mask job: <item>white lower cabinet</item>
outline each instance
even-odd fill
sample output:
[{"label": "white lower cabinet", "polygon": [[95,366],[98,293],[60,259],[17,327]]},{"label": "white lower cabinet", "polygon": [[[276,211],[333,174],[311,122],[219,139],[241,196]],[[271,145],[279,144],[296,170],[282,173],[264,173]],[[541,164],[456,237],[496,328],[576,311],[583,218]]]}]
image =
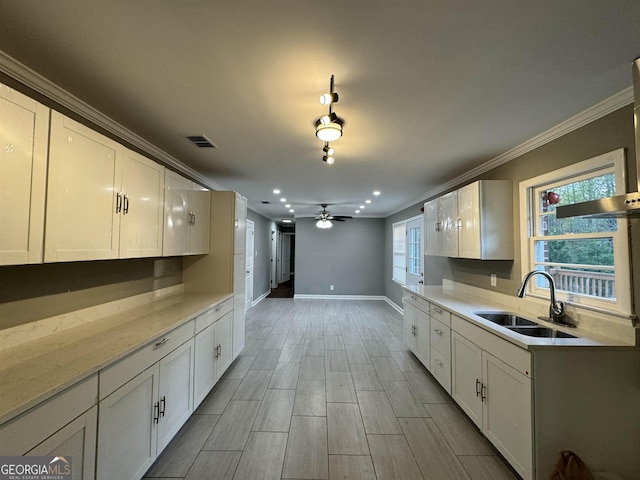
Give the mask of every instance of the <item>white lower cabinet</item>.
[{"label": "white lower cabinet", "polygon": [[413,294],[406,293],[403,298],[404,310],[404,334],[407,345],[420,361],[429,369],[430,361],[430,325],[428,312],[429,308],[428,302]]},{"label": "white lower cabinet", "polygon": [[[97,456],[97,479],[140,479],[166,445],[193,412],[193,387],[194,341],[191,334],[190,339],[182,344],[101,400],[99,404],[99,422]],[[130,371],[136,367],[126,363],[143,364],[155,352],[172,338],[170,334],[161,340],[117,364],[113,376],[117,377],[122,372]],[[177,337],[185,330],[177,329]],[[104,383],[111,384],[111,378]]]},{"label": "white lower cabinet", "polygon": [[97,419],[97,409],[96,402],[98,387],[97,375],[84,380],[0,426],[0,454],[5,455],[72,456],[72,479],[77,480],[89,480],[94,478]]},{"label": "white lower cabinet", "polygon": [[[532,451],[532,379],[511,366],[454,330],[451,342],[452,369],[451,392],[452,397],[484,434],[525,480],[532,479],[533,458]],[[490,342],[491,350],[500,349],[499,342],[506,342],[490,334],[493,338]],[[478,343],[483,343],[484,338],[478,337]],[[530,356],[523,349],[522,355]]]},{"label": "white lower cabinet", "polygon": [[[210,324],[196,334],[195,343],[194,401],[194,409],[201,403],[232,362],[232,330],[233,312],[228,312]],[[210,311],[201,316],[212,315],[216,312]]]}]

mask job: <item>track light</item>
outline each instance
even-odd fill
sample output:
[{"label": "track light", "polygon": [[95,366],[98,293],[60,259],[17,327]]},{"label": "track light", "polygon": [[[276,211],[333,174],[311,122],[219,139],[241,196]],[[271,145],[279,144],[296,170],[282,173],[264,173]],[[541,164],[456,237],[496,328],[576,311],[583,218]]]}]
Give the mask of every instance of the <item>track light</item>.
[{"label": "track light", "polygon": [[325,122],[330,118],[330,116],[326,116],[316,121],[316,134],[319,139],[328,142],[334,141],[338,139],[342,136],[343,120],[336,116],[334,121],[327,123],[323,123],[323,118]]},{"label": "track light", "polygon": [[327,155],[323,156],[323,161],[330,165],[334,164],[335,162],[335,158],[332,156]]},{"label": "track light", "polygon": [[320,96],[320,103],[323,105],[328,105],[339,102],[338,101],[338,94],[334,92],[330,93],[327,93]]},{"label": "track light", "polygon": [[328,143],[326,143],[323,149],[323,153],[324,151],[327,156],[333,156],[335,149],[331,147],[330,147]]},{"label": "track light", "polygon": [[321,95],[320,100],[321,105],[329,105],[329,110],[328,114],[321,117],[315,122],[316,132],[316,136],[320,139],[326,142],[334,141],[340,138],[342,135],[344,120],[342,119],[332,112],[332,104],[338,102],[338,94],[333,91],[334,83],[334,77],[332,74],[330,81],[330,92],[326,94]]}]

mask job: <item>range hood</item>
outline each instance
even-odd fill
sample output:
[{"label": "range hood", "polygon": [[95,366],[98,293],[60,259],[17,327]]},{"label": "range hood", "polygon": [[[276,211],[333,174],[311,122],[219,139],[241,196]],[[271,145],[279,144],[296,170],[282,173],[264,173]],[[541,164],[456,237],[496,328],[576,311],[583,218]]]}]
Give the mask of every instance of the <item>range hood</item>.
[{"label": "range hood", "polygon": [[636,162],[636,182],[635,191],[606,198],[557,207],[556,212],[556,218],[581,217],[608,218],[609,217],[640,217],[640,57],[634,61],[632,66],[633,74],[634,98],[634,115]]}]

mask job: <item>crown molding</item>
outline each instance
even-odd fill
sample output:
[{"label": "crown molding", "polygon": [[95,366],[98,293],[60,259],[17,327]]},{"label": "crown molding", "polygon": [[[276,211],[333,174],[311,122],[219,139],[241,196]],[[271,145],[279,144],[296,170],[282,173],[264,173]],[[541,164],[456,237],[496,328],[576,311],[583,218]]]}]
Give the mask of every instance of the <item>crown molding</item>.
[{"label": "crown molding", "polygon": [[469,171],[431,190],[390,214],[390,216],[421,202],[451,190],[497,167],[507,163],[529,152],[611,113],[634,102],[633,87],[628,87],[620,92],[566,120],[546,131]]},{"label": "crown molding", "polygon": [[161,162],[196,181],[214,190],[226,190],[208,178],[146,140],[89,105],[7,54],[0,49],[0,71],[27,87],[50,100],[102,128],[123,141],[128,143]]}]

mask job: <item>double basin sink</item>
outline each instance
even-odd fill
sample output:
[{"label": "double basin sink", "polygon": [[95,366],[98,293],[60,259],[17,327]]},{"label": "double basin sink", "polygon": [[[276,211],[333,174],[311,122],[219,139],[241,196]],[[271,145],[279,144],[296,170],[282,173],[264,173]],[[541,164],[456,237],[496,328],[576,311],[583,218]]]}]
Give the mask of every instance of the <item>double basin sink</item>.
[{"label": "double basin sink", "polygon": [[474,312],[474,314],[482,318],[504,327],[516,333],[532,337],[547,338],[577,338],[576,336],[551,328],[539,325],[537,323],[512,313],[504,312]]}]

